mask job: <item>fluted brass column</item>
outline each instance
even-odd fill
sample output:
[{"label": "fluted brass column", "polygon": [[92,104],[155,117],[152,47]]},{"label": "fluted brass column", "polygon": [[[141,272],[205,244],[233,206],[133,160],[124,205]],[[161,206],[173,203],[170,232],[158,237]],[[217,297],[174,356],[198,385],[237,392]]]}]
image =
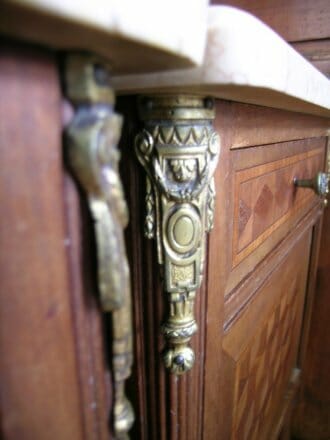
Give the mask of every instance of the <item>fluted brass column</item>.
[{"label": "fluted brass column", "polygon": [[156,238],[158,262],[162,266],[164,295],[168,305],[168,313],[161,329],[168,343],[164,353],[165,366],[173,373],[182,375],[193,366],[195,354],[188,344],[192,336],[197,330],[197,324],[194,315],[194,305],[196,293],[202,282],[205,253],[206,235],[213,227],[215,192],[213,176],[217,164],[220,151],[220,138],[211,126],[215,116],[214,101],[210,98],[183,95],[181,96],[159,96],[141,97],[139,101],[139,114],[144,123],[144,130],[136,136],[135,146],[137,157],[147,173],[146,182],[146,205],[145,234],[147,238]]}]

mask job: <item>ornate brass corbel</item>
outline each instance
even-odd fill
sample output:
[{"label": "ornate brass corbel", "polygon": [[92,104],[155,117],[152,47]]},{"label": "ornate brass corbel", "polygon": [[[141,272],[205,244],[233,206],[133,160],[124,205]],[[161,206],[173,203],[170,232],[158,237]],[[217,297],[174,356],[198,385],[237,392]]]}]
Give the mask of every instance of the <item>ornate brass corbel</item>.
[{"label": "ornate brass corbel", "polygon": [[128,221],[128,213],[118,172],[119,151],[116,146],[121,132],[122,118],[113,112],[114,95],[109,83],[109,73],[106,65],[93,57],[79,54],[68,56],[66,67],[66,81],[67,95],[76,107],[75,115],[66,133],[68,155],[71,168],[86,194],[94,223],[98,261],[98,284],[102,307],[105,312],[112,311],[113,335],[113,352],[112,367],[114,379],[114,431],[117,439],[126,439],[134,420],[134,414],[130,403],[125,396],[124,390],[125,380],[130,376],[132,361],[132,333],[129,270],[124,246],[123,229]]},{"label": "ornate brass corbel", "polygon": [[197,330],[197,324],[194,318],[194,304],[196,292],[201,285],[205,255],[205,236],[213,227],[215,192],[213,177],[220,151],[220,140],[218,134],[212,129],[212,122],[215,116],[214,103],[212,99],[193,96],[157,96],[155,97],[142,97],[139,101],[139,112],[145,126],[144,130],[136,136],[135,146],[137,157],[147,173],[146,184],[146,204],[145,235],[149,238],[155,238],[157,242],[158,263],[163,267],[164,279],[164,289],[168,304],[168,314],[162,327],[162,331],[168,344],[164,354],[165,365],[172,373],[182,374],[193,367],[195,355],[188,343],[192,336]]}]

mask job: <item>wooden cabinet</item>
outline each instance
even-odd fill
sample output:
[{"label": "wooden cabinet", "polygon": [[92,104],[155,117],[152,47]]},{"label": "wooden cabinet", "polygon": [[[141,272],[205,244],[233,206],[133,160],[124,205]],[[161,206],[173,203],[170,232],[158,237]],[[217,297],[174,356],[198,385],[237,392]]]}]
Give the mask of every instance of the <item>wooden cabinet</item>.
[{"label": "wooden cabinet", "polygon": [[[302,377],[306,394],[309,381],[315,381],[315,365],[306,360],[307,347],[317,347],[315,340],[322,332],[314,317],[310,326],[324,206],[312,190],[295,187],[294,178],[307,179],[326,169],[328,117],[326,78],[320,77],[266,28],[236,11],[221,7],[212,19],[204,65],[183,73],[115,76],[113,80],[119,96],[116,111],[125,117],[119,149],[121,156],[120,173],[130,214],[125,240],[131,273],[133,317],[134,364],[131,378],[127,382],[127,395],[133,405],[136,419],[130,438],[140,440],[282,440],[290,438],[294,419],[294,433],[301,431],[300,413],[293,415]],[[111,317],[101,311],[97,281],[97,245],[94,234],[94,222],[88,209],[85,193],[72,175],[62,143],[63,122],[63,93],[60,86],[60,64],[52,50],[10,43],[2,47],[0,58],[0,150],[1,162],[0,295],[0,435],[5,439],[58,440],[98,440],[112,438],[114,392],[113,387]],[[162,359],[165,343],[161,330],[167,308],[155,243],[143,237],[145,209],[145,174],[134,153],[135,135],[143,128],[137,112],[137,96],[131,94],[195,94],[215,111],[214,129],[221,139],[220,159],[214,175],[216,192],[213,230],[207,237],[202,283],[194,305],[198,331],[190,341],[197,358],[192,369],[181,377],[167,372]],[[251,40],[236,42],[235,27],[221,23],[223,13],[248,39],[250,25],[275,43],[277,58],[267,57],[273,76],[265,77],[269,64],[245,68],[243,61]],[[135,74],[144,68],[141,63],[135,70],[135,58],[124,56],[120,46],[115,49],[121,68]],[[163,68],[169,58],[171,67],[176,67],[176,55],[163,49],[155,67]],[[88,30],[93,37],[86,47],[95,51],[108,33]],[[50,41],[43,26],[46,44],[68,44],[54,32]],[[294,77],[298,65],[306,74],[297,90]],[[270,51],[262,45],[249,56],[259,53],[259,62]],[[154,56],[156,48],[149,47],[143,58],[145,65]],[[181,54],[179,65],[191,65],[193,57]],[[328,268],[328,253],[323,244],[321,265]],[[288,63],[277,70],[281,53],[287,55]],[[143,43],[129,45],[131,56]],[[328,278],[323,272],[323,293]],[[84,25],[77,23],[77,28],[83,35]],[[52,23],[60,19],[55,10]],[[254,34],[251,42],[258,44]]]},{"label": "wooden cabinet", "polygon": [[[132,150],[135,135],[139,128],[135,96],[119,100],[118,109],[126,118],[120,147],[122,151],[121,172],[130,213],[126,242],[131,268],[133,298],[135,362],[127,393],[135,408],[136,420],[131,437],[139,439],[274,439],[290,431],[290,413],[300,380],[312,300],[322,209],[319,199],[311,190],[294,188],[293,177],[311,177],[325,168],[327,119],[217,100],[215,128],[221,137],[221,154],[216,176],[217,197],[214,229],[209,238],[203,285],[198,294],[195,309],[199,332],[191,342],[198,358],[194,368],[185,376],[178,377],[165,372],[161,357],[165,342],[159,331],[164,314],[164,303],[160,276],[153,243],[143,238],[144,194],[144,175]],[[10,295],[11,302],[3,295],[1,379],[5,382],[1,393],[2,431],[4,438],[18,439],[24,430],[24,438],[42,439],[47,438],[101,439],[109,437],[108,416],[111,406],[111,393],[106,344],[110,344],[107,321],[103,321],[97,300],[95,252],[91,218],[86,208],[84,196],[67,172],[61,156],[60,127],[60,96],[54,60],[43,52],[12,48],[1,57],[1,87],[15,112],[15,120],[6,118],[7,107],[2,106],[2,130],[1,143],[6,213],[2,220],[2,285]],[[17,97],[28,102],[41,102],[43,113],[17,104]],[[22,70],[31,87],[25,89],[21,77]],[[48,263],[37,269],[33,265],[44,260]],[[42,206],[42,215],[37,215],[34,206]],[[51,272],[55,278],[51,283],[47,281]],[[33,141],[29,135],[31,128],[35,131]],[[37,127],[42,113],[42,130]],[[51,253],[49,237],[54,241]],[[17,133],[17,120],[22,123]],[[44,165],[50,163],[45,175]],[[32,395],[35,405],[29,404]]]},{"label": "wooden cabinet", "polygon": [[[159,269],[156,262],[154,244],[143,238],[144,192],[144,179],[142,170],[130,151],[134,136],[140,126],[134,109],[136,101],[134,97],[120,99],[119,107],[127,122],[122,142],[124,182],[131,213],[127,242],[130,259],[134,297],[136,363],[133,381],[138,418],[133,432],[138,438],[183,439],[277,439],[289,435],[292,406],[299,386],[310,317],[323,206],[318,197],[310,189],[295,188],[293,178],[310,178],[325,168],[326,146],[323,124],[326,120],[262,107],[217,101],[215,127],[222,140],[219,164],[216,174],[216,201],[215,228],[210,234],[204,284],[198,294],[196,313],[199,331],[192,341],[198,360],[187,376],[177,377],[167,374],[160,358],[165,343],[159,332],[164,314],[164,309]],[[244,127],[258,120],[258,129],[237,129],[237,116]]]}]

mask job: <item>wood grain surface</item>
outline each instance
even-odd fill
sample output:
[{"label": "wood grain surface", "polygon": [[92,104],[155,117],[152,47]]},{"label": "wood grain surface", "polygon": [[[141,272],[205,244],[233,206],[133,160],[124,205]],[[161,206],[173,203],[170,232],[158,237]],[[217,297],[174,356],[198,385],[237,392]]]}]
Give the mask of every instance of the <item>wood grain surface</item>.
[{"label": "wood grain surface", "polygon": [[287,221],[305,204],[315,200],[315,194],[310,190],[295,188],[293,181],[295,177],[299,179],[311,179],[323,168],[324,160],[324,148],[319,148],[271,162],[240,170],[235,172],[235,192],[233,248],[233,267],[238,264],[259,246],[264,241],[282,224]]},{"label": "wood grain surface", "polygon": [[[319,198],[310,190],[295,190],[293,183],[293,174],[297,173],[297,177],[306,176],[312,178],[313,173],[323,170],[325,165],[325,158],[326,138],[307,138],[309,139],[277,143],[270,145],[233,150],[231,155],[232,183],[227,199],[227,208],[232,219],[230,221],[231,226],[228,230],[227,239],[232,240],[231,249],[227,251],[231,261],[225,289],[225,296],[228,297],[236,286],[243,281],[247,274],[252,274],[257,266],[284,238],[291,231],[295,228],[300,219],[306,215],[311,208],[319,203]],[[245,179],[243,185],[236,185],[239,177]]]},{"label": "wood grain surface", "polygon": [[54,58],[47,55],[22,50],[17,52],[2,47],[0,61],[0,131],[1,177],[0,276],[1,284],[0,307],[0,324],[1,430],[4,438],[35,440],[67,438],[83,439],[83,429],[71,310],[66,252],[67,239],[64,224],[60,112],[60,94]]},{"label": "wood grain surface", "polygon": [[1,202],[0,235],[0,431],[1,438],[34,440],[83,439],[94,440],[109,439],[110,390],[103,340],[103,328],[95,290],[95,275],[93,243],[90,234],[91,222],[85,210],[80,205],[80,197],[76,186],[64,171],[62,153],[61,97],[56,59],[51,53],[24,46],[1,45],[0,56],[0,198]]},{"label": "wood grain surface", "polygon": [[222,101],[218,116],[221,121],[222,127],[227,127],[228,142],[230,143],[230,148],[235,149],[261,145],[269,145],[285,141],[325,136],[329,129],[329,119],[309,115],[254,105],[226,101]]},{"label": "wood grain surface", "polygon": [[136,101],[133,96],[119,99],[118,111],[124,115],[126,121],[120,146],[122,154],[121,168],[126,196],[130,212],[130,223],[127,233],[126,240],[132,276],[135,360],[130,390],[138,419],[132,431],[132,438],[170,440],[197,440],[203,436],[203,404],[205,336],[206,314],[205,308],[206,288],[205,283],[198,293],[195,308],[196,319],[201,330],[192,339],[192,345],[197,357],[194,367],[188,374],[180,377],[169,374],[164,367],[162,357],[164,346],[164,339],[161,333],[161,329],[166,303],[161,282],[161,272],[157,262],[155,242],[144,238],[143,233],[145,209],[145,177],[144,172],[133,152],[134,137],[139,129],[136,111]]},{"label": "wood grain surface", "polygon": [[328,77],[330,77],[330,38],[327,39],[298,42],[292,44],[292,46],[315,66],[319,70]]},{"label": "wood grain surface", "polygon": [[290,248],[305,234],[307,230],[313,228],[315,222],[322,214],[321,206],[314,206],[295,227],[285,238],[285,243],[282,242],[279,246],[276,246],[272,252],[268,254],[266,258],[254,269],[253,276],[249,276],[240,283],[225,297],[224,312],[224,327],[225,333],[229,331],[231,327],[239,318],[256,294],[261,285],[267,278],[270,272],[274,271],[287,255]]},{"label": "wood grain surface", "polygon": [[[247,105],[245,111],[240,104],[231,104],[235,107],[231,113],[226,113],[228,102],[217,101],[217,114],[215,126],[221,137],[222,150],[216,176],[217,197],[216,202],[215,230],[210,234],[207,287],[207,326],[204,330],[206,339],[204,401],[204,415],[203,438],[251,438],[262,439],[289,438],[292,401],[296,395],[304,336],[308,331],[308,315],[311,309],[312,287],[307,286],[307,272],[311,271],[308,280],[312,280],[314,267],[309,261],[314,261],[317,254],[316,245],[319,235],[314,226],[319,220],[322,211],[313,195],[306,209],[300,210],[290,226],[286,222],[270,234],[267,240],[233,270],[230,243],[233,237],[235,188],[235,174],[241,170],[247,173],[247,183],[254,177],[269,176],[274,170],[266,168],[282,162],[286,169],[287,161],[300,154],[308,156],[313,151],[320,149],[320,167],[324,168],[325,138],[313,138],[313,127],[310,131],[312,138],[301,141],[291,141],[292,130],[285,131],[282,140],[276,144],[271,142],[278,134],[271,128],[272,118],[278,118],[279,126],[286,116],[277,111],[269,112],[247,143],[251,147],[232,149],[233,132],[239,133],[238,120],[230,117],[237,111],[244,127],[244,115],[248,118],[255,109]],[[291,342],[286,348],[286,356],[279,355],[277,361],[272,362],[270,357],[280,350],[273,345],[280,343],[285,327],[292,330],[286,333]],[[259,337],[272,335],[272,328],[274,340],[264,345],[264,365],[258,357]],[[277,319],[278,310],[291,316],[288,322],[279,321],[272,327],[272,318]],[[239,375],[247,372],[245,393],[240,394]],[[296,325],[292,326],[288,324],[293,315],[289,310],[297,310]],[[253,167],[260,169],[260,175],[253,176]],[[252,147],[254,138],[257,146],[263,138],[264,145]],[[280,306],[284,304],[297,304],[293,308]],[[249,353],[249,364],[243,361]],[[260,387],[256,385],[257,375]],[[280,373],[275,374],[275,366]],[[267,395],[274,397],[268,401]],[[257,196],[251,191],[252,197]]]},{"label": "wood grain surface", "polygon": [[301,328],[310,251],[311,233],[311,228],[294,246],[276,270],[266,280],[259,290],[249,307],[225,336],[223,342],[224,349],[233,362],[234,386],[232,390],[233,395],[231,439],[270,439],[270,430],[280,407],[283,403],[293,370],[297,367]]},{"label": "wood grain surface", "polygon": [[330,339],[329,322],[330,304],[329,297],[330,275],[330,211],[327,209],[324,214],[321,236],[320,251],[318,264],[316,260],[316,277],[315,294],[311,318],[310,329],[306,338],[306,348],[305,357],[303,365],[302,386],[297,405],[294,412],[293,423],[295,438],[303,440],[325,439],[330,437],[330,383],[329,379],[330,363]]},{"label": "wood grain surface", "polygon": [[[232,437],[242,439],[255,439],[266,438],[267,427],[284,397],[292,372],[296,365],[296,361],[304,300],[307,267],[309,256],[309,241],[307,241],[304,249],[295,250],[296,255],[292,252],[257,295],[267,295],[270,304],[270,297],[274,288],[277,292],[273,307],[268,311],[269,303],[261,313],[261,322],[257,324],[255,320],[248,319],[257,329],[251,338],[247,337],[247,344],[236,363],[234,406]],[[304,260],[301,268],[297,263],[297,252],[303,252]],[[256,304],[252,304],[250,309],[260,310]],[[289,260],[295,265],[295,271],[290,265]],[[280,271],[282,276],[277,276]],[[234,334],[236,329],[231,329]]]},{"label": "wood grain surface", "polygon": [[212,0],[210,3],[215,4],[219,3],[236,7],[246,10],[259,18],[273,29],[289,42],[302,41],[326,38],[330,38],[330,29],[329,25],[330,17],[330,8],[328,0],[279,0],[273,1],[251,0]]},{"label": "wood grain surface", "polygon": [[109,440],[111,427],[112,385],[110,366],[111,358],[111,317],[102,313],[99,301],[99,293],[97,287],[97,268],[93,221],[90,216],[84,194],[80,192],[78,187],[67,170],[64,171],[63,189],[67,244],[67,265],[69,272],[70,289],[69,293],[72,309],[72,324],[75,336],[75,347],[78,366],[77,374],[80,390],[80,403],[83,421],[84,439]]}]

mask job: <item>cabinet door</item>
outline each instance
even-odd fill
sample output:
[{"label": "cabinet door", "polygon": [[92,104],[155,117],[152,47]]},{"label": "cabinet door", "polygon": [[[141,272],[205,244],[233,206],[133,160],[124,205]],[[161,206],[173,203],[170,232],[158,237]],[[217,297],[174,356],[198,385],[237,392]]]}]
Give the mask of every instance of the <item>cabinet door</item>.
[{"label": "cabinet door", "polygon": [[262,145],[254,147],[231,149],[225,140],[225,148],[217,175],[217,186],[219,193],[217,198],[216,227],[210,238],[208,271],[207,312],[204,400],[204,438],[245,439],[256,439],[261,440],[276,439],[286,427],[290,414],[292,401],[299,383],[301,360],[307,328],[312,294],[311,285],[315,267],[319,234],[319,222],[322,210],[319,200],[311,190],[294,189],[293,180],[294,176],[311,178],[320,170],[324,170],[325,138],[315,138]]},{"label": "cabinet door", "polygon": [[301,382],[301,387],[293,413],[293,432],[296,439],[306,440],[325,439],[330,438],[330,381],[329,377],[330,365],[330,323],[329,319],[330,309],[329,291],[330,281],[330,210],[326,209],[324,213],[321,236],[319,260],[317,265],[315,295],[311,316],[310,329],[308,336],[307,347],[304,358]]},{"label": "cabinet door", "polygon": [[299,374],[299,364],[298,353],[300,338],[311,242],[311,230],[308,230],[293,246],[279,265],[261,285],[250,304],[225,334],[223,339],[224,361],[224,368],[226,372],[226,380],[231,386],[226,391],[226,396],[230,409],[227,420],[228,438],[256,440],[276,438],[275,433],[280,431],[277,426],[285,415],[287,394],[296,386]]}]

